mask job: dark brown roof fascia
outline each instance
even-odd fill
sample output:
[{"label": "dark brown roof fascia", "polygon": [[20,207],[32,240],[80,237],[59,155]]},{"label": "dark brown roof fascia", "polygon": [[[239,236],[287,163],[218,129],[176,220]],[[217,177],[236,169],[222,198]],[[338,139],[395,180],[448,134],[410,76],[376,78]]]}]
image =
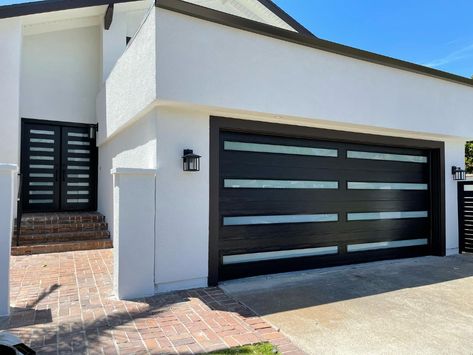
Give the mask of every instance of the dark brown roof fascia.
[{"label": "dark brown roof fascia", "polygon": [[17,17],[35,14],[66,10],[80,8],[107,5],[115,3],[133,2],[139,0],[45,0],[41,1],[0,6],[0,19],[7,18]]},{"label": "dark brown roof fascia", "polygon": [[468,78],[420,65],[386,56],[359,49],[317,38],[313,36],[309,36],[292,31],[254,21],[180,0],[155,0],[156,7],[176,12],[223,25],[255,33],[285,41],[345,56],[360,60],[407,71],[473,87],[473,80]]},{"label": "dark brown roof fascia", "polygon": [[301,24],[273,2],[274,1],[268,0],[256,0],[285,22],[298,32],[309,36],[316,37],[315,35]]}]

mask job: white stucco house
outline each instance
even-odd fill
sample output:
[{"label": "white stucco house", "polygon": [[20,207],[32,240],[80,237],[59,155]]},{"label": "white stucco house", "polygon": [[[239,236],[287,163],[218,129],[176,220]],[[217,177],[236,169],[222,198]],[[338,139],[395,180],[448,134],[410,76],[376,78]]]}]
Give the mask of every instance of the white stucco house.
[{"label": "white stucco house", "polygon": [[[139,297],[173,290],[214,285],[223,280],[268,273],[422,255],[445,255],[458,253],[457,182],[452,179],[452,166],[464,167],[464,142],[473,138],[473,80],[317,38],[269,0],[140,0],[50,0],[0,7],[0,146],[1,260],[8,260],[19,183],[15,172],[22,172],[20,199],[24,212],[98,211],[108,220],[115,253],[115,288],[120,298]],[[198,171],[185,170],[183,162],[184,149],[200,156]],[[8,267],[2,267],[0,290],[8,281]]]}]

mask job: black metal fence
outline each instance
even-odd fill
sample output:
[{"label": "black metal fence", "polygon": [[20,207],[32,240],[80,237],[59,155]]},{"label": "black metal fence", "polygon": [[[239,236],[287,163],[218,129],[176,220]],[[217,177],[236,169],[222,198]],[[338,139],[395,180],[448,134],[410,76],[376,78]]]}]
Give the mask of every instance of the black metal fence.
[{"label": "black metal fence", "polygon": [[458,183],[458,202],[459,224],[459,249],[461,253],[473,253],[473,181],[463,181]]}]

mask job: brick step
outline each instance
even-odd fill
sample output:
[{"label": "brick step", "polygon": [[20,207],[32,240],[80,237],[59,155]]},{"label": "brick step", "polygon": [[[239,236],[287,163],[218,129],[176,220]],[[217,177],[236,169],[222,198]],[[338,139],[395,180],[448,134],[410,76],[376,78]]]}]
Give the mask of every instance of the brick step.
[{"label": "brick step", "polygon": [[13,246],[10,254],[14,256],[25,255],[51,253],[72,251],[85,250],[105,249],[114,247],[113,246],[111,239],[100,239],[96,240],[80,241],[55,243],[41,244],[17,246]]},{"label": "brick step", "polygon": [[[96,222],[100,223],[105,222],[105,216],[97,212],[60,212],[58,213],[26,213],[22,215],[21,222],[22,226],[35,226],[40,225],[61,224],[69,224],[92,223]],[[15,224],[16,226],[16,219]]]},{"label": "brick step", "polygon": [[[41,234],[62,233],[72,232],[89,231],[101,231],[108,230],[108,224],[105,222],[92,222],[88,223],[77,223],[55,224],[42,224],[36,225],[22,224],[20,231],[21,235]],[[14,230],[14,235],[16,235],[17,229],[15,225]]]},{"label": "brick step", "polygon": [[[57,233],[35,234],[20,235],[20,245],[30,245],[48,243],[68,242],[77,241],[85,241],[102,239],[110,237],[110,232],[107,230],[102,230],[98,231],[83,231],[65,232]],[[16,246],[16,234],[12,240],[12,244]]]}]

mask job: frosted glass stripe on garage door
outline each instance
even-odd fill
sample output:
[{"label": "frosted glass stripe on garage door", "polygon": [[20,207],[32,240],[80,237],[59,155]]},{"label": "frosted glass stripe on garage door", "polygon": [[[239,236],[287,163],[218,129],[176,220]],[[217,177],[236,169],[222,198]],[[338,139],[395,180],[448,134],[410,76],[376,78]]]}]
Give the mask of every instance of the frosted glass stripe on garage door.
[{"label": "frosted glass stripe on garage door", "polygon": [[285,189],[338,189],[338,181],[309,181],[287,180],[261,180],[239,179],[224,179],[224,188],[262,188]]},{"label": "frosted glass stripe on garage door", "polygon": [[253,262],[269,260],[303,257],[336,254],[338,253],[338,246],[330,246],[328,247],[309,248],[303,249],[289,250],[266,252],[253,253],[233,255],[223,256],[223,265]]},{"label": "frosted glass stripe on garage door", "polygon": [[473,185],[464,185],[464,191],[473,191]]},{"label": "frosted glass stripe on garage door", "polygon": [[412,239],[410,240],[391,241],[367,243],[347,245],[347,251],[350,252],[365,251],[381,249],[395,248],[404,247],[418,246],[423,245],[428,245],[428,239]]},{"label": "frosted glass stripe on garage door", "polygon": [[347,189],[364,190],[428,190],[428,184],[410,183],[400,183],[378,182],[347,182]]},{"label": "frosted glass stripe on garage door", "polygon": [[251,143],[231,141],[224,141],[224,149],[227,150],[253,152],[270,153],[281,154],[302,155],[313,156],[334,157],[338,157],[338,150],[336,149],[317,148],[305,147],[294,146],[276,145],[269,144]]},{"label": "frosted glass stripe on garage door", "polygon": [[347,220],[350,221],[376,220],[389,219],[394,219],[417,218],[423,218],[428,217],[428,211],[401,211],[397,212],[381,212],[347,213]]},{"label": "frosted glass stripe on garage door", "polygon": [[385,153],[375,152],[355,151],[347,150],[347,158],[356,159],[382,160],[391,161],[407,162],[416,163],[427,163],[427,157],[425,156],[408,155],[396,154]]},{"label": "frosted glass stripe on garage door", "polygon": [[278,215],[256,216],[247,216],[223,217],[223,223],[225,226],[240,225],[249,225],[272,224],[295,223],[302,223],[325,222],[329,222],[338,221],[338,214],[306,214],[302,215]]}]

